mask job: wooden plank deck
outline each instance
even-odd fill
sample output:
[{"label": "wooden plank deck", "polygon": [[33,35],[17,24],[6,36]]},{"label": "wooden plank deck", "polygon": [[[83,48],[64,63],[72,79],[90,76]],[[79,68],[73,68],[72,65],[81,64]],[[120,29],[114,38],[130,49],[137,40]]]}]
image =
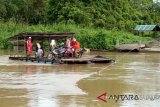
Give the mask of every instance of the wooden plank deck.
[{"label": "wooden plank deck", "polygon": [[8,58],[12,60],[16,60],[29,61],[34,62],[35,61],[40,62],[44,62],[44,63],[48,62],[52,62],[52,60],[48,59],[45,57],[41,58],[29,57],[23,57],[15,56],[11,56]]},{"label": "wooden plank deck", "polygon": [[10,56],[9,59],[14,60],[20,60],[24,61],[39,62],[48,63],[48,62],[52,64],[55,62],[56,63],[64,64],[62,63],[69,64],[82,64],[97,63],[110,63],[114,62],[114,60],[103,57],[98,57],[100,56],[96,57],[98,56],[94,57],[90,57],[76,58],[63,58],[57,61],[54,60],[54,61],[50,59],[45,58],[47,57],[39,58],[40,59],[33,57],[20,57],[16,56],[18,57],[12,56]]}]

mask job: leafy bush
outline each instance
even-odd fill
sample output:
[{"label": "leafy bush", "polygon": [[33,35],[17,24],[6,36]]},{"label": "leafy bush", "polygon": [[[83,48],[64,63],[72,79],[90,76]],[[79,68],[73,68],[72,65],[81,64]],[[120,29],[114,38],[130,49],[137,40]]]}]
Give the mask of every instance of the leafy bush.
[{"label": "leafy bush", "polygon": [[[95,49],[104,49],[113,50],[115,46],[116,42],[116,40],[119,40],[121,44],[122,43],[132,43],[140,41],[146,41],[152,38],[147,37],[144,37],[136,36],[130,33],[126,32],[112,30],[98,29],[91,27],[86,27],[78,26],[74,24],[65,24],[61,23],[57,24],[56,23],[51,25],[43,25],[41,24],[37,25],[33,25],[31,26],[27,24],[17,24],[12,21],[8,21],[10,22],[0,22],[0,47],[3,48],[7,48],[11,46],[10,42],[8,42],[7,38],[21,32],[75,32],[77,40],[80,41],[81,45],[81,47],[83,47]],[[46,41],[45,45],[47,43]]]}]

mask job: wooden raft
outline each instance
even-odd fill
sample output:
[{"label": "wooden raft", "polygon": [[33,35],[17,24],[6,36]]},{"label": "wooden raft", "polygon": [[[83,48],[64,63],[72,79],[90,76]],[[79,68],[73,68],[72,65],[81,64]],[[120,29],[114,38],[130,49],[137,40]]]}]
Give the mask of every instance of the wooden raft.
[{"label": "wooden raft", "polygon": [[10,56],[9,59],[12,60],[19,60],[29,62],[27,61],[32,62],[37,62],[40,63],[38,62],[48,63],[46,62],[54,63],[51,59],[47,59],[46,57],[41,58],[29,57],[20,57],[14,56]]},{"label": "wooden raft", "polygon": [[97,56],[89,58],[75,58],[65,59],[61,59],[61,62],[71,64],[81,64],[94,63],[111,63],[116,61],[113,60],[108,58],[98,55]]},{"label": "wooden raft", "polygon": [[33,57],[22,57],[14,56],[10,56],[9,59],[14,60],[19,60],[33,62],[39,62],[37,63],[41,62],[46,63],[51,63],[51,64],[55,63],[64,64],[62,63],[71,64],[82,64],[97,63],[110,63],[114,62],[114,60],[104,57],[97,55],[98,56],[87,58],[64,58],[60,59],[57,61],[49,59],[45,58],[47,57],[39,58],[40,59]]}]

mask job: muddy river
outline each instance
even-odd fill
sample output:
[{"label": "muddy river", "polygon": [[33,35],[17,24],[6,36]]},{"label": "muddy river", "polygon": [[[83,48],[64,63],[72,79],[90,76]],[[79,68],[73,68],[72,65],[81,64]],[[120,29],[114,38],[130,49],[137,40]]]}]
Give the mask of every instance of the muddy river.
[{"label": "muddy river", "polygon": [[[127,53],[105,52],[92,52],[85,55],[102,55],[116,60],[116,63],[108,64],[75,64],[69,65],[65,64],[57,65],[59,64],[50,65],[52,64],[35,63],[19,61],[13,61],[8,59],[7,52],[0,51],[0,107],[160,107],[160,53]],[[101,100],[96,97],[100,95]]]}]

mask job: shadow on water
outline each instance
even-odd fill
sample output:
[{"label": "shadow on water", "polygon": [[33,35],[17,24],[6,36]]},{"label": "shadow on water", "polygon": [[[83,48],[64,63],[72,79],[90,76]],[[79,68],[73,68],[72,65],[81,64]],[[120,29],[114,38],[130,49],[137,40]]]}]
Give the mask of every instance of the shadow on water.
[{"label": "shadow on water", "polygon": [[[160,83],[159,79],[160,69],[160,59],[156,53],[155,54],[135,53],[126,54],[124,53],[97,52],[93,52],[88,55],[95,55],[100,54],[114,59],[118,61],[117,63],[101,72],[97,72],[110,65],[106,64],[92,64],[84,65],[86,64],[78,65],[79,64],[71,65],[64,64],[62,65],[38,64],[19,61],[12,61],[8,60],[8,56],[4,55],[0,56],[0,74],[0,105],[3,107],[21,107],[107,107],[105,106],[114,107],[139,107],[146,106],[144,107],[158,106],[158,101],[150,102],[152,101],[120,101],[116,102],[113,100],[107,102],[99,101],[96,97],[102,93],[106,92],[110,95],[135,94],[140,94],[145,95],[149,93],[151,95],[160,94]],[[121,58],[121,60],[118,59]]]}]

